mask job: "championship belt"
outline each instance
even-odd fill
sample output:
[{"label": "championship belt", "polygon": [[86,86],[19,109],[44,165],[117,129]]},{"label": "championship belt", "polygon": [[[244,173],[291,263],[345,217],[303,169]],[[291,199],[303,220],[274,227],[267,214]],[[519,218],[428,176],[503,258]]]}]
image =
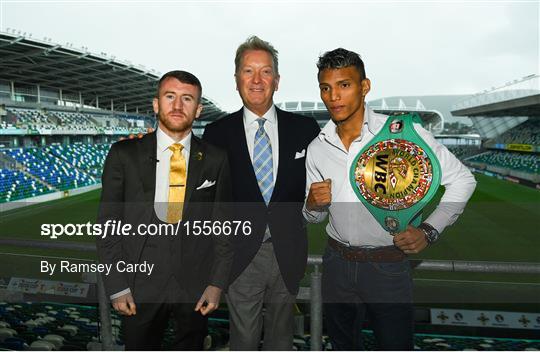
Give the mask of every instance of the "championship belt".
[{"label": "championship belt", "polygon": [[404,231],[410,223],[417,227],[421,222],[421,211],[434,196],[440,184],[441,171],[439,162],[434,153],[427,144],[418,134],[413,126],[413,122],[421,122],[417,114],[407,115],[389,116],[382,130],[373,139],[370,145],[363,148],[355,158],[350,170],[350,182],[359,199],[381,225],[386,230],[392,235]]}]

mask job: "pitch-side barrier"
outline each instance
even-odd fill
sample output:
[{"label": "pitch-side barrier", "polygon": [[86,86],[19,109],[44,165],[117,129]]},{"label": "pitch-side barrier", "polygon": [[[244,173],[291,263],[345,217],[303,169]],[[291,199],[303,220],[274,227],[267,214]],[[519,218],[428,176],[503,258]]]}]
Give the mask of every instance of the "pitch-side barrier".
[{"label": "pitch-side barrier", "polygon": [[[532,274],[540,274],[540,263],[501,262],[473,261],[429,260],[417,260],[411,259],[411,267],[415,270],[449,272],[497,273]],[[322,347],[322,305],[321,282],[322,276],[320,270],[322,263],[322,255],[309,255],[308,260],[308,265],[313,266],[313,270],[310,274],[309,298],[310,302],[310,318],[311,350],[320,351]],[[113,340],[109,298],[106,294],[101,276],[97,274],[97,290],[101,328],[100,332],[103,350],[117,350]],[[66,243],[26,240],[0,239],[0,245],[33,248],[70,250],[92,252],[96,251],[96,244],[82,243]]]}]

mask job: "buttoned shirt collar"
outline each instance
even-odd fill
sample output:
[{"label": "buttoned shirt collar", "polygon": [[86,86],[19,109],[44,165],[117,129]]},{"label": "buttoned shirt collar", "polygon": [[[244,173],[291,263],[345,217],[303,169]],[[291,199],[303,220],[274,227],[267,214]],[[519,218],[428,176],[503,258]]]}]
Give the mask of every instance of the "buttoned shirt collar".
[{"label": "buttoned shirt collar", "polygon": [[191,138],[192,132],[188,133],[189,134],[180,141],[176,141],[168,135],[158,126],[156,133],[157,141],[157,152],[162,153],[166,151],[172,144],[179,143],[183,145],[186,154],[189,155],[191,142]]},{"label": "buttoned shirt collar", "polygon": [[[260,117],[244,106],[244,122],[246,126],[249,126],[257,121]],[[272,103],[272,105],[268,110],[262,117],[263,118],[264,118],[269,122],[273,124],[277,123],[277,116],[275,107]]]}]

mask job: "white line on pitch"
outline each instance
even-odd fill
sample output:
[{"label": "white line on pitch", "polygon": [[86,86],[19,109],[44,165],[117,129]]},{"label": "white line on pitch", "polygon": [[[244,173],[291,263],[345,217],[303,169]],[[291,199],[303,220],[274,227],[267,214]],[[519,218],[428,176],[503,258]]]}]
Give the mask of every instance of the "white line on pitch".
[{"label": "white line on pitch", "polygon": [[83,261],[95,261],[91,259],[76,258],[68,257],[43,256],[43,255],[24,254],[0,252],[0,255],[11,255],[18,256],[33,257],[37,257],[45,259],[63,259],[67,260],[67,259]]}]

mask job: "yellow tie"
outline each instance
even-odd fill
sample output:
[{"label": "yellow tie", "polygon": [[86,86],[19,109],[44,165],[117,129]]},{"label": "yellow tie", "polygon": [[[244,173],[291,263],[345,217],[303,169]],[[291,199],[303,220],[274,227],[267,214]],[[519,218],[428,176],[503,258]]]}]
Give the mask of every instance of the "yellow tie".
[{"label": "yellow tie", "polygon": [[170,223],[176,223],[182,219],[183,204],[185,196],[186,184],[186,161],[182,154],[183,144],[177,143],[170,146],[169,148],[173,153],[170,159],[169,186],[168,202],[167,221]]}]

